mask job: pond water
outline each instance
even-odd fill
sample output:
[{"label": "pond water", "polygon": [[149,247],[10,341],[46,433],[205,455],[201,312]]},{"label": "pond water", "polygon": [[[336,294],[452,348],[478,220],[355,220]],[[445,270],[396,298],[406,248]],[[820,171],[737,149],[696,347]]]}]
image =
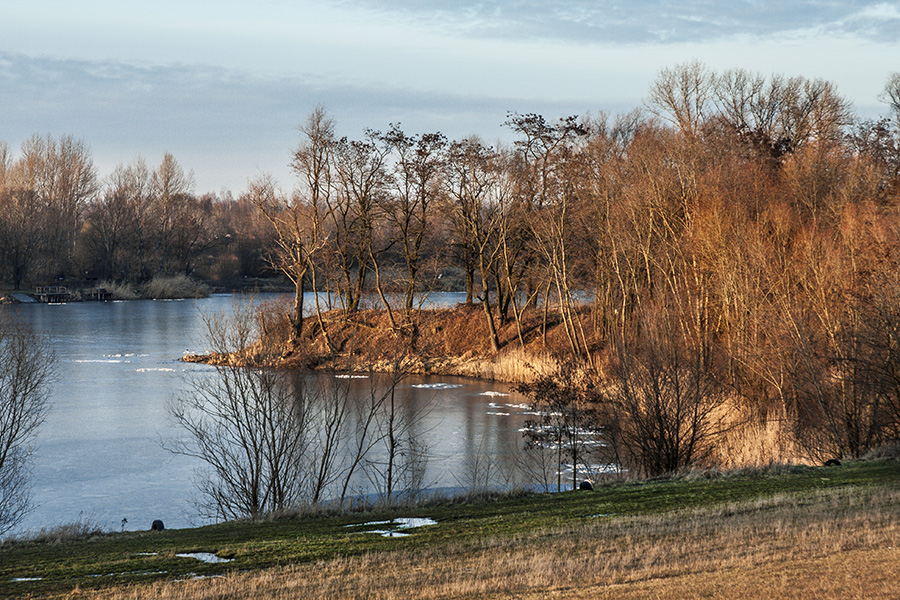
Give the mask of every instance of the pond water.
[{"label": "pond water", "polygon": [[[147,530],[155,518],[176,529],[203,523],[196,516],[196,473],[201,464],[195,459],[169,452],[163,445],[185,435],[169,417],[166,403],[186,390],[186,378],[212,367],[179,362],[184,353],[205,353],[203,313],[231,310],[233,299],[231,295],[217,295],[201,300],[16,305],[3,308],[42,334],[48,335],[57,358],[49,413],[31,449],[31,487],[34,510],[14,533],[21,533],[84,520],[112,530]],[[427,406],[419,426],[428,449],[427,473],[423,481],[431,488],[463,487],[467,469],[487,455],[496,461],[495,483],[504,479],[503,472],[513,472],[527,410],[523,399],[502,384],[450,377],[418,377],[404,380],[398,389],[401,401]],[[430,299],[432,305],[453,304],[465,297],[457,294],[437,294]],[[274,299],[274,295],[261,295],[260,299]]]}]

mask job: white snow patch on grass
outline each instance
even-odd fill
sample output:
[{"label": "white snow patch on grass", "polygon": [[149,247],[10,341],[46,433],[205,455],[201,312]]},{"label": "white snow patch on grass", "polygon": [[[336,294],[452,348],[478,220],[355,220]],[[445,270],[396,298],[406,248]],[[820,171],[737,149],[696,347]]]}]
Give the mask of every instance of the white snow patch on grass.
[{"label": "white snow patch on grass", "polygon": [[437,522],[429,518],[406,518],[402,517],[387,521],[377,521],[358,524],[344,525],[348,528],[355,527],[374,527],[378,526],[389,525],[391,528],[377,529],[371,529],[357,533],[371,533],[378,534],[384,537],[405,537],[411,535],[402,531],[437,524]]},{"label": "white snow patch on grass", "polygon": [[230,562],[233,560],[219,557],[212,553],[197,552],[195,553],[182,553],[176,554],[177,557],[188,558],[192,558],[207,563],[212,564]]}]

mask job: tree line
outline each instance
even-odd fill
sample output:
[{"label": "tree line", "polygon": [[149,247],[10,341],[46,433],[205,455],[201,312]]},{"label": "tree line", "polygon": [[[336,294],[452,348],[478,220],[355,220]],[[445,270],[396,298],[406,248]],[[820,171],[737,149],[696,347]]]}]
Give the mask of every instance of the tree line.
[{"label": "tree line", "polygon": [[[320,333],[329,340],[323,309],[336,307],[347,316],[359,310],[364,293],[378,298],[398,333],[403,332],[419,292],[436,287],[444,275],[457,274],[469,302],[481,306],[492,350],[505,351],[497,329],[510,325],[518,334],[507,346],[526,346],[525,318],[536,313],[561,325],[568,355],[593,379],[569,396],[586,408],[564,414],[590,416],[605,429],[614,461],[654,475],[712,459],[736,426],[778,424],[778,438],[810,457],[858,456],[900,434],[900,332],[897,229],[900,164],[900,74],[890,75],[883,96],[892,113],[878,120],[861,120],[832,83],[817,79],[765,75],[739,69],[716,72],[697,61],[663,69],[651,85],[644,109],[625,114],[551,120],[537,114],[509,114],[506,124],[516,137],[510,145],[490,145],[475,137],[452,141],[438,132],[410,135],[396,125],[352,139],[337,136],[334,120],[320,107],[300,127],[300,142],[290,161],[297,179],[291,191],[283,191],[270,175],[257,176],[237,199],[194,195],[192,179],[169,153],[155,169],[139,159],[99,181],[85,144],[70,138],[33,137],[17,159],[0,145],[1,277],[15,287],[49,278],[82,276],[132,282],[178,272],[212,279],[280,272],[296,287],[289,337],[300,344],[307,291],[326,292],[335,304],[315,307]],[[557,378],[548,389],[566,387],[575,375]]]},{"label": "tree line", "polygon": [[183,274],[210,281],[272,275],[263,255],[272,237],[248,201],[209,194],[195,195],[192,172],[185,170],[173,155],[165,152],[158,166],[152,167],[143,159],[117,166],[106,178],[100,179],[87,144],[70,136],[55,137],[34,135],[23,143],[19,156],[13,156],[5,142],[0,145],[0,284],[16,290],[65,280],[77,284],[104,281],[137,285],[156,277]]}]

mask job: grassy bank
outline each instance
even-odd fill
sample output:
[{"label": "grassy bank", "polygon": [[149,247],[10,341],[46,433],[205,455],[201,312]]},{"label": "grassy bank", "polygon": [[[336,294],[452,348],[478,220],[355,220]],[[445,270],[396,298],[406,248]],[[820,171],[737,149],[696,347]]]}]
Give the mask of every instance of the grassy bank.
[{"label": "grassy bank", "polygon": [[[476,598],[714,597],[891,597],[900,558],[900,461],[856,462],[833,468],[797,467],[729,474],[701,474],[678,479],[614,484],[589,492],[521,496],[490,501],[439,502],[402,510],[298,516],[253,523],[241,522],[184,530],[94,535],[81,539],[9,543],[0,549],[0,591],[4,596],[210,598],[298,597],[309,598]],[[364,524],[401,518],[432,518],[436,523],[404,531],[408,537],[385,537],[370,530],[388,530],[389,524]],[[208,552],[231,561],[211,564],[177,554]]]}]

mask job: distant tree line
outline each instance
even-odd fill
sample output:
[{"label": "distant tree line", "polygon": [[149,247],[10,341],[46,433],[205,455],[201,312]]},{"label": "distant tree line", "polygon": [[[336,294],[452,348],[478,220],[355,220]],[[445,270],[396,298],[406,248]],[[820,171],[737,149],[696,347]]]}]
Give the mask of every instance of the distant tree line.
[{"label": "distant tree line", "polygon": [[141,284],[158,275],[184,274],[212,281],[272,275],[263,254],[272,237],[252,206],[244,200],[194,194],[193,174],[185,171],[172,154],[166,153],[157,167],[152,168],[142,159],[119,167],[101,181],[86,143],[67,136],[58,139],[36,135],[24,142],[19,157],[13,157],[6,144],[0,143],[0,285],[17,289],[63,281],[75,282],[106,281]]}]

